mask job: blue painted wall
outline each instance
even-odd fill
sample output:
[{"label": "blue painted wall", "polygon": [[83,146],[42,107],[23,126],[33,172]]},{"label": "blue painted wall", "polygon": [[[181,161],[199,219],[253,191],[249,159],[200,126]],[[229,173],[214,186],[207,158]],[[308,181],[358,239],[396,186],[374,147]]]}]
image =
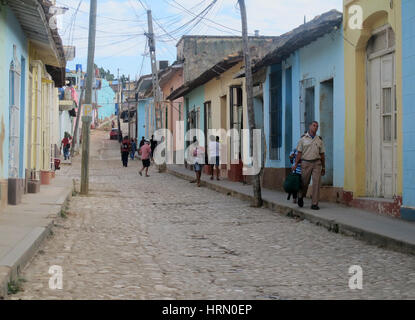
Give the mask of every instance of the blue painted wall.
[{"label": "blue painted wall", "polygon": [[146,118],[147,120],[146,114],[146,110],[148,110],[149,105],[152,104],[152,99],[147,99],[143,100],[138,101],[138,108],[137,110],[138,114],[137,135],[137,140],[140,141],[143,136],[148,139],[151,138],[146,136]]},{"label": "blue painted wall", "polygon": [[99,119],[103,119],[107,117],[109,117],[115,114],[115,103],[114,101],[115,97],[115,93],[111,87],[110,88],[109,83],[107,80],[103,79],[102,80],[101,90],[98,90],[97,94],[98,96],[98,103],[101,107],[99,110]]},{"label": "blue painted wall", "polygon": [[25,104],[27,100],[27,96],[26,87],[27,89],[28,59],[28,40],[13,12],[9,7],[2,6],[0,17],[4,30],[4,41],[0,50],[4,50],[3,54],[4,58],[0,62],[2,64],[0,78],[1,76],[0,84],[5,89],[1,91],[0,100],[2,107],[0,111],[0,121],[4,120],[4,130],[5,134],[3,144],[3,161],[0,168],[1,174],[1,178],[8,178],[8,165],[9,143],[9,103],[10,99],[9,84],[9,76],[10,64],[14,57],[13,50],[13,46],[16,45],[16,49],[17,60],[21,65],[23,61],[21,76],[21,90],[20,127],[19,164],[20,162],[19,178],[24,176],[25,142]]},{"label": "blue painted wall", "polygon": [[[283,108],[282,123],[282,130],[283,136],[280,160],[270,160],[268,150],[265,166],[271,168],[288,168],[290,165],[286,153],[288,149],[287,143],[291,145],[293,149],[297,144],[301,136],[300,131],[300,80],[313,78],[315,83],[315,118],[318,122],[320,118],[319,110],[320,108],[320,82],[334,78],[334,112],[333,116],[334,136],[334,177],[333,186],[342,188],[344,180],[344,132],[345,124],[344,79],[344,59],[342,30],[337,30],[318,39],[307,46],[300,49],[295,52],[282,63],[282,104]],[[267,147],[269,150],[269,134],[270,130],[269,121],[269,105],[270,75],[279,65],[275,65],[267,68],[267,77],[264,86],[264,128],[267,139]],[[291,85],[292,96],[291,100],[286,98],[291,89],[286,86],[286,81],[290,79],[287,75],[286,69],[291,67]],[[291,118],[286,109],[290,105],[292,105],[292,123],[286,123],[285,119]]]},{"label": "blue painted wall", "polygon": [[[189,112],[198,108],[199,108],[200,112],[200,128],[203,132],[204,128],[204,108],[205,96],[204,87],[203,85],[195,89],[185,96],[185,106],[188,110],[187,111]],[[187,129],[188,131],[188,126],[187,119],[185,119],[185,130],[184,134],[186,135]],[[186,104],[187,98],[188,100],[188,107]],[[204,144],[204,140],[199,143]],[[185,109],[185,113],[186,115],[186,111]]]},{"label": "blue painted wall", "polygon": [[402,69],[403,71],[403,112],[402,120],[403,134],[403,206],[415,208],[415,169],[414,165],[415,161],[415,129],[413,124],[415,123],[415,35],[415,0],[402,0],[402,39],[403,61]]}]

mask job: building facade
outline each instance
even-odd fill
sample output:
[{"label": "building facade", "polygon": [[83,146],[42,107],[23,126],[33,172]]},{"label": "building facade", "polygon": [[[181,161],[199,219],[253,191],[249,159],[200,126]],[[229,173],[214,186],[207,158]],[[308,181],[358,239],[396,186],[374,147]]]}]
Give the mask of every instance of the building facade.
[{"label": "building facade", "polygon": [[[344,0],[344,27],[345,87],[346,117],[345,128],[345,146],[344,199],[348,204],[396,217],[400,216],[399,208],[402,202],[402,151],[403,147],[402,130],[402,28],[401,1],[379,0]],[[357,7],[362,15],[362,21],[356,21],[354,13]]]},{"label": "building facade", "polygon": [[402,111],[403,143],[403,202],[401,210],[401,214],[402,218],[410,220],[415,220],[415,188],[414,184],[415,178],[415,169],[413,165],[415,160],[415,131],[414,127],[415,119],[415,32],[415,1],[407,0],[402,0],[402,82],[402,94],[403,98]]}]

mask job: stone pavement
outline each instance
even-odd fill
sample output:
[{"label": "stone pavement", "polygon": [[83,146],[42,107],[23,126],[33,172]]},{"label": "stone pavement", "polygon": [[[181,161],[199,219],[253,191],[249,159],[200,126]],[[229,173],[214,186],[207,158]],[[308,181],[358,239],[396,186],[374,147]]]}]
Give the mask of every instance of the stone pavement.
[{"label": "stone pavement", "polygon": [[[334,233],[301,219],[289,219],[266,208],[251,208],[248,202],[203,187],[199,188],[170,174],[159,173],[152,165],[149,178],[139,176],[140,161],[130,161],[128,168],[122,168],[118,142],[108,140],[107,133],[94,131],[92,139],[90,185],[91,190],[89,196],[77,196],[72,198],[66,219],[59,219],[53,229],[55,235],[45,241],[41,249],[24,271],[24,290],[10,297],[14,299],[375,299],[415,299],[415,256],[383,249],[349,237]],[[350,276],[348,272],[351,265],[361,265],[363,272],[363,290],[351,290],[348,285]],[[49,268],[53,265],[61,266],[63,271],[63,290],[49,288]],[[65,169],[69,177],[79,178],[79,161],[74,158],[73,165]]]},{"label": "stone pavement", "polygon": [[23,196],[22,203],[16,206],[8,206],[0,215],[0,298],[4,297],[7,293],[7,285],[10,280],[15,280],[25,265],[33,256],[39,247],[44,238],[49,235],[54,222],[61,210],[64,203],[68,201],[72,195],[73,183],[68,177],[60,176],[58,171],[56,178],[51,179],[51,185],[42,185],[39,193],[35,194],[27,194]]},{"label": "stone pavement", "polygon": [[[356,237],[369,243],[405,253],[415,254],[415,222],[406,221],[385,216],[378,215],[370,212],[333,203],[319,203],[321,210],[315,211],[310,209],[311,200],[305,199],[303,209],[287,200],[287,194],[273,190],[262,188],[262,195],[264,202],[264,206],[288,216],[306,219],[311,222],[325,227],[329,230],[339,233]],[[253,191],[252,186],[225,180],[218,181],[214,180],[210,180],[210,176],[206,175],[202,175],[203,184],[213,190],[238,197],[245,200],[252,201],[253,197]],[[194,180],[194,173],[183,166],[173,165],[168,165],[168,172],[179,177],[189,180]]]}]

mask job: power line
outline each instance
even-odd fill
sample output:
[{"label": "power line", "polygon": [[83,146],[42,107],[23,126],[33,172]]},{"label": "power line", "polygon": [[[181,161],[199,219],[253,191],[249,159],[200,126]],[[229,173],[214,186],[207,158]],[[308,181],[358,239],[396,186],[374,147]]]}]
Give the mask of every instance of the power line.
[{"label": "power line", "polygon": [[[241,34],[241,31],[239,30],[234,29],[221,24],[210,19],[206,18],[203,19],[207,21],[208,21],[214,24],[221,26],[221,27],[238,33],[239,34]],[[172,1],[179,6],[186,12],[191,15],[195,16],[195,14],[183,6],[175,0],[170,0]],[[170,3],[169,1],[165,0],[163,1],[167,3],[171,6],[175,8],[180,10],[180,9]]]}]

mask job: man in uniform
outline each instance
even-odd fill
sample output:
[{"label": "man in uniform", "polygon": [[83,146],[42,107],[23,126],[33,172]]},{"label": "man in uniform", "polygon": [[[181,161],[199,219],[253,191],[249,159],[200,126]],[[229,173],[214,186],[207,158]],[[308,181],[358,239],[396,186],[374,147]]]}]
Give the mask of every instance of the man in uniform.
[{"label": "man in uniform", "polygon": [[306,196],[311,177],[313,181],[312,202],[311,210],[319,210],[318,204],[319,200],[321,177],[325,175],[325,149],[323,141],[321,137],[316,135],[319,125],[317,121],[313,121],[310,125],[308,131],[301,138],[297,147],[298,153],[295,164],[292,168],[295,171],[301,159],[301,166],[302,172],[301,176],[302,184],[298,201],[298,205],[302,208],[304,204],[303,199]]}]

